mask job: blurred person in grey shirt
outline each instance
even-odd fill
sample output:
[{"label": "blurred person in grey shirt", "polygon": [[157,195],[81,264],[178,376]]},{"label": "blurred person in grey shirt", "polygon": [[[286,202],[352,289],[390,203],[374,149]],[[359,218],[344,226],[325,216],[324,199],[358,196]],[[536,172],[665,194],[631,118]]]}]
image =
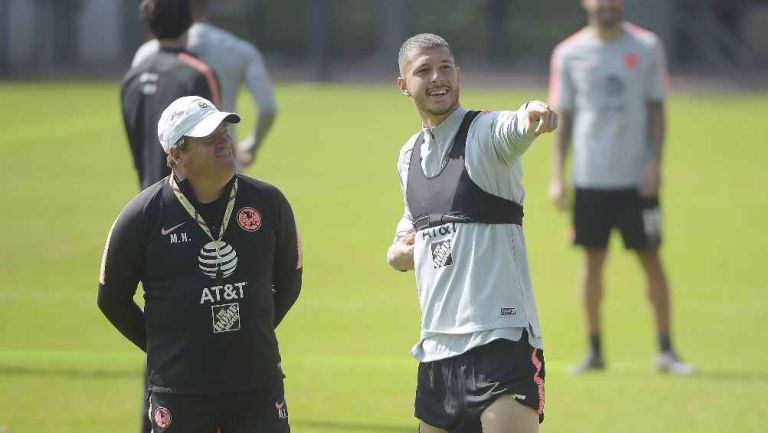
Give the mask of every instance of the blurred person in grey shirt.
[{"label": "blurred person in grey shirt", "polygon": [[[213,68],[221,82],[221,110],[231,112],[236,111],[238,93],[241,83],[245,84],[258,110],[258,116],[255,123],[255,130],[240,141],[238,147],[239,152],[238,160],[241,165],[246,167],[253,163],[256,154],[273,124],[277,113],[277,106],[272,85],[261,54],[256,47],[226,31],[208,23],[208,0],[190,0],[194,22],[188,33],[187,49]],[[136,66],[159,49],[158,40],[151,40],[144,43],[137,51],[131,65]],[[233,138],[238,139],[236,129],[232,128]]]},{"label": "blurred person in grey shirt", "polygon": [[696,368],[681,360],[673,349],[670,334],[669,290],[664,268],[659,256],[662,230],[659,200],[662,154],[665,132],[664,101],[666,97],[668,76],[663,46],[654,33],[622,20],[623,0],[581,0],[588,17],[588,25],[556,46],[552,56],[550,76],[550,101],[561,115],[561,127],[557,135],[552,177],[549,190],[550,198],[561,208],[566,208],[565,164],[570,144],[573,140],[573,162],[572,179],[575,190],[573,212],[573,242],[584,250],[584,270],[580,280],[589,339],[589,349],[584,359],[569,370],[572,374],[605,369],[602,349],[600,309],[603,291],[603,271],[611,230],[616,228],[620,231],[626,248],[636,252],[647,282],[647,291],[654,313],[659,346],[657,369],[672,374],[692,374]]}]

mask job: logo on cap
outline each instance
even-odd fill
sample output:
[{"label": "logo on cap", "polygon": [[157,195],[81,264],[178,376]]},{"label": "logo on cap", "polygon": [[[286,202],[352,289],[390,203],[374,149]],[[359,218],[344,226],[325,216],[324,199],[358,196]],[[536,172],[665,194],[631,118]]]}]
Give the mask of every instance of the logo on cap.
[{"label": "logo on cap", "polygon": [[208,106],[208,104],[207,103],[203,101],[199,101],[198,104],[199,107],[202,108],[207,108]]},{"label": "logo on cap", "polygon": [[255,208],[251,207],[245,207],[241,208],[237,215],[237,220],[240,227],[244,230],[250,232],[254,232],[260,229],[261,225],[261,216],[259,212]]}]

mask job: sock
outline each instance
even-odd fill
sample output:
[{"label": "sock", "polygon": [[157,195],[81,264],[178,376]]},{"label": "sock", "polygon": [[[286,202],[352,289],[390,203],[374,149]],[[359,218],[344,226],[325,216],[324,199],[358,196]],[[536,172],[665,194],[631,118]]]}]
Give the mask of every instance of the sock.
[{"label": "sock", "polygon": [[602,358],[601,343],[601,335],[598,333],[594,333],[589,335],[589,343],[592,354]]},{"label": "sock", "polygon": [[672,352],[671,339],[669,333],[660,333],[658,337],[659,341],[659,347],[661,352]]}]

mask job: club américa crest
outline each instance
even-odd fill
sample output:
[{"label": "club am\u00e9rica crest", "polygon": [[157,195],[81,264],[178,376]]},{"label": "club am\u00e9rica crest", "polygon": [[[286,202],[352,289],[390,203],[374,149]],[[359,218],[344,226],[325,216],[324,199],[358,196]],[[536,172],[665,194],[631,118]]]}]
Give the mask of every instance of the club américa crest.
[{"label": "club am\u00e9rica crest", "polygon": [[156,426],[162,429],[166,428],[171,424],[172,420],[170,411],[164,407],[160,407],[155,410],[154,415],[154,421]]},{"label": "club am\u00e9rica crest", "polygon": [[260,229],[262,224],[262,220],[259,211],[252,207],[243,207],[238,211],[237,218],[238,223],[241,228],[246,231],[250,232],[254,232]]}]

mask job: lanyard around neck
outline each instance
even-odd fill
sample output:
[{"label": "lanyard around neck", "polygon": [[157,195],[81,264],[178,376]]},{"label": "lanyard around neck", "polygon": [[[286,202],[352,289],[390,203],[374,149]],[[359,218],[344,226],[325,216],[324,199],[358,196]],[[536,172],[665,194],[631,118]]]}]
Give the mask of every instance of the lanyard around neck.
[{"label": "lanyard around neck", "polygon": [[208,225],[180,189],[175,180],[175,177],[172,173],[169,177],[170,187],[179,201],[184,208],[211,240],[215,242],[218,256],[218,247],[227,227],[234,207],[235,198],[238,188],[238,180],[235,178],[230,194],[220,229],[218,235],[218,239],[214,238],[210,230]]}]

